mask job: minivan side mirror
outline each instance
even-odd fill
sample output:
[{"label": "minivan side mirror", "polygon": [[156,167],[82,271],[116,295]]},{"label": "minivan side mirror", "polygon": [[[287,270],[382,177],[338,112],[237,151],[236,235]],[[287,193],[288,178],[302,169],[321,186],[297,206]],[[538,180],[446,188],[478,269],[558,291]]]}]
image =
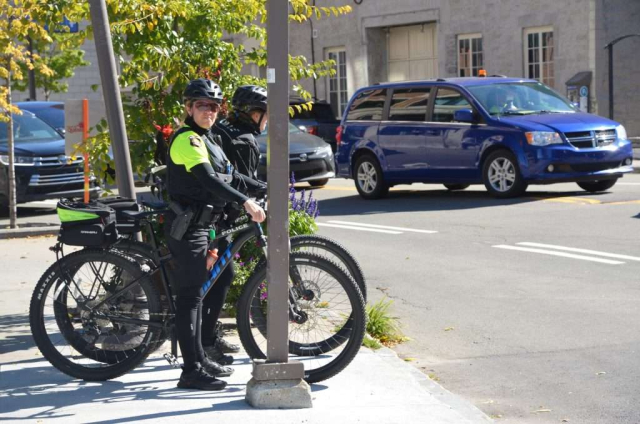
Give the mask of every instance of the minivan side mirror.
[{"label": "minivan side mirror", "polygon": [[470,109],[459,109],[454,112],[454,121],[468,123],[472,123],[476,122],[476,120],[473,111]]}]

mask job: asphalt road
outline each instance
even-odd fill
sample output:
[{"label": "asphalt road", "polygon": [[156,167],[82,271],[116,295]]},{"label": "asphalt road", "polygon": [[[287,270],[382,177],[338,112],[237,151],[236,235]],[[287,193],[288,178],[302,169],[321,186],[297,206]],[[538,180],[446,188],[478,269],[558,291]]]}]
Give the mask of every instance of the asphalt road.
[{"label": "asphalt road", "polygon": [[437,185],[396,186],[386,200],[364,201],[357,195],[352,181],[334,180],[326,188],[312,192],[320,201],[319,233],[339,240],[358,257],[368,280],[372,301],[387,296],[394,301],[393,309],[411,340],[395,350],[449,390],[475,403],[481,410],[505,423],[639,423],[640,413],[637,403],[640,393],[640,335],[638,331],[640,292],[640,244],[637,236],[640,225],[640,175],[636,174],[623,178],[608,194],[587,194],[573,184],[531,187],[524,197],[508,200],[493,200],[480,185],[454,194]]}]

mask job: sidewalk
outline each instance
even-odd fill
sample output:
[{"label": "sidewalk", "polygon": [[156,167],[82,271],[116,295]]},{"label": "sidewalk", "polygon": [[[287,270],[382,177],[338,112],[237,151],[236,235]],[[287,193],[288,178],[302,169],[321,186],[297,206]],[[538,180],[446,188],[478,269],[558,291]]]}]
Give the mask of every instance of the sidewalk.
[{"label": "sidewalk", "polygon": [[409,364],[402,361],[390,348],[375,352],[363,348],[356,358],[341,374],[327,381],[312,385],[313,408],[298,410],[255,410],[245,402],[245,386],[250,379],[251,365],[248,357],[240,355],[234,365],[235,373],[229,379],[227,388],[219,392],[206,392],[176,389],[180,371],[170,367],[166,361],[156,355],[146,361],[144,365],[122,377],[108,382],[86,382],[72,379],[58,371],[34,352],[29,359],[2,365],[0,369],[0,420],[12,422],[78,423],[173,422],[209,422],[219,424],[259,423],[264,424],[304,423],[308,424],[349,423],[408,424],[412,423],[455,424],[482,423],[492,421],[472,405],[443,389]]}]

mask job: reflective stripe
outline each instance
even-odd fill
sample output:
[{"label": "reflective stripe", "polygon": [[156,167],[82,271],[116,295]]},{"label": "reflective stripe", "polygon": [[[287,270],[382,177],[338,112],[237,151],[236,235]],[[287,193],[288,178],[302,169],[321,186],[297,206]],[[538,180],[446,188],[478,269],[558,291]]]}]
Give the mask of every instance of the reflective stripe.
[{"label": "reflective stripe", "polygon": [[97,219],[101,217],[96,214],[88,212],[79,211],[57,208],[57,213],[61,222],[68,222]]}]

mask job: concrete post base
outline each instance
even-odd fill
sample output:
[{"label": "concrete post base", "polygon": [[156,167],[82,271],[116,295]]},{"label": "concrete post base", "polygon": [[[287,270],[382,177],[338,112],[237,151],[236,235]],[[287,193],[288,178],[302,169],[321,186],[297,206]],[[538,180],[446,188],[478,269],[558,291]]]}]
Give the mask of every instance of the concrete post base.
[{"label": "concrete post base", "polygon": [[246,392],[246,401],[253,407],[263,409],[294,409],[311,408],[312,406],[310,387],[307,382],[302,379],[272,380],[257,380],[253,377],[247,385]]}]

